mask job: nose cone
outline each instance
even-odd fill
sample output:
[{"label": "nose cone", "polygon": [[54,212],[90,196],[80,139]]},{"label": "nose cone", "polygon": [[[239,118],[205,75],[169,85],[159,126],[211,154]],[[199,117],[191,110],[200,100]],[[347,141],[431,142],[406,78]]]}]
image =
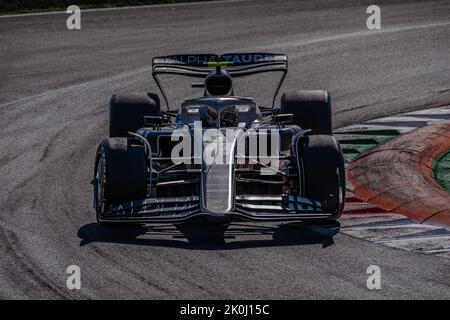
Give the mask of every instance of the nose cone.
[{"label": "nose cone", "polygon": [[235,153],[237,141],[243,133],[242,129],[238,129],[234,132],[232,137],[224,137],[224,130],[217,129],[215,136],[211,136],[207,141],[203,141],[201,184],[202,208],[205,211],[218,214],[228,213],[234,210],[235,204]]}]

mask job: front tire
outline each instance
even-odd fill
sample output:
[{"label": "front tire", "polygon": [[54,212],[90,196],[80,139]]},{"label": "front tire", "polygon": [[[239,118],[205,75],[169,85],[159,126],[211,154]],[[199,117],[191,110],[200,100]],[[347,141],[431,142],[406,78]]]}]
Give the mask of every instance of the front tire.
[{"label": "front tire", "polygon": [[95,166],[94,193],[94,198],[96,206],[97,221],[100,221],[104,213],[108,211],[115,206],[125,202],[142,199],[147,196],[148,181],[147,178],[147,161],[144,148],[132,139],[122,138],[110,138],[102,141],[97,152]]},{"label": "front tire", "polygon": [[332,219],[336,219],[341,215],[344,208],[345,198],[345,164],[342,152],[340,146],[335,137],[327,135],[312,135],[303,137],[299,140],[298,153],[299,161],[302,173],[302,192],[305,197],[311,199],[321,202],[324,206],[326,211],[333,214]]}]

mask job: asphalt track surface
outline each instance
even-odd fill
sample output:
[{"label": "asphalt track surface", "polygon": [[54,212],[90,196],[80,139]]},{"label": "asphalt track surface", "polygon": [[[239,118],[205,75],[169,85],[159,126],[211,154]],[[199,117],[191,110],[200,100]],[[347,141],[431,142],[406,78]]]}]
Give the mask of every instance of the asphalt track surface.
[{"label": "asphalt track surface", "polygon": [[[183,234],[169,226],[146,230],[140,235],[103,230],[95,222],[90,183],[93,173],[93,161],[98,142],[107,135],[108,101],[112,93],[156,91],[150,72],[151,56],[184,52],[263,51],[288,53],[290,71],[283,91],[301,89],[322,88],[330,91],[333,96],[335,128],[377,117],[450,103],[450,1],[376,2],[382,9],[382,31],[369,31],[366,27],[368,1],[243,1],[235,2],[86,12],[82,14],[82,31],[68,31],[65,26],[66,14],[58,14],[0,18],[0,298],[203,298],[275,298],[346,298],[450,298],[450,260],[399,250],[338,234],[333,238],[314,236],[303,229],[278,225],[261,226],[248,224],[231,227],[223,244],[207,238],[189,242]],[[82,272],[82,290],[66,289],[66,267],[72,264],[80,265]],[[366,268],[373,264],[380,266],[382,274],[382,290],[366,289]]]}]

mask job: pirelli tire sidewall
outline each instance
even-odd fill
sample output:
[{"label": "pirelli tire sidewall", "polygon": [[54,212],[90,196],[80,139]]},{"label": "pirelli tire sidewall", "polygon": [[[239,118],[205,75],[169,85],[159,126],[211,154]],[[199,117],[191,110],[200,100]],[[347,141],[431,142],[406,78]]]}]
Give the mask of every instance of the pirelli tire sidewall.
[{"label": "pirelli tire sidewall", "polygon": [[326,211],[334,215],[329,219],[337,219],[343,212],[345,201],[345,164],[341,148],[336,138],[330,135],[307,135],[298,140],[298,149],[297,147],[300,166],[301,183],[303,184],[302,188],[303,195],[308,198],[313,199],[322,203],[326,204]]},{"label": "pirelli tire sidewall", "polygon": [[[109,138],[102,141],[97,150],[95,166],[95,178],[100,164],[103,168],[103,174],[101,178],[103,179],[103,200],[105,204],[105,211],[115,206],[128,201],[132,201],[146,198],[148,186],[147,168],[148,160],[146,156],[144,147],[131,138]],[[99,192],[96,181],[94,189],[96,202],[101,201],[99,198]],[[97,214],[97,219],[102,217],[102,213],[97,204],[96,208]]]}]

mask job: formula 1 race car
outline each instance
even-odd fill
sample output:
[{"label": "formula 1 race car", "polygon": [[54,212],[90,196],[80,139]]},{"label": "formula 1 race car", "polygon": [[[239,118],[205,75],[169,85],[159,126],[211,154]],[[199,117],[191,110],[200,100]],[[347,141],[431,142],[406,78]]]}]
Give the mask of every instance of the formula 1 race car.
[{"label": "formula 1 race car", "polygon": [[[326,91],[316,90],[287,93],[282,95],[280,107],[275,107],[276,98],[287,72],[287,56],[282,54],[252,53],[246,54],[238,53],[221,55],[209,54],[175,55],[153,58],[153,77],[168,108],[164,112],[160,107],[160,100],[156,94],[115,94],[110,100],[109,137],[100,143],[95,159],[94,202],[98,222],[103,224],[128,222],[135,223],[180,223],[194,218],[227,224],[233,221],[312,221],[317,224],[335,221],[343,212],[345,197],[345,178],[344,161],[340,145],[332,134],[331,98]],[[254,99],[235,95],[233,79],[257,74],[279,72],[281,76],[273,96],[272,106],[261,106]],[[203,79],[202,83],[195,83],[191,86],[204,92],[199,98],[185,100],[175,111],[170,109],[167,97],[160,83],[160,75],[183,76]]]}]

